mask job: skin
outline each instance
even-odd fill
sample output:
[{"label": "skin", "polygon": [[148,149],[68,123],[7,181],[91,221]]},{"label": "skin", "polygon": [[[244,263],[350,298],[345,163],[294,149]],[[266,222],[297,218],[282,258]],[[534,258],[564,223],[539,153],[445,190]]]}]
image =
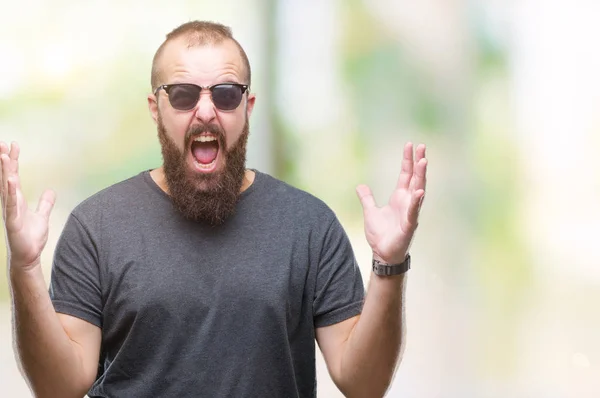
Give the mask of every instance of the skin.
[{"label": "skin", "polygon": [[[55,313],[41,272],[40,256],[48,237],[48,220],[56,198],[52,191],[44,192],[36,210],[29,209],[21,191],[18,172],[19,145],[0,143],[0,163],[2,168],[1,195],[9,254],[9,271],[13,300],[16,353],[23,373],[36,397],[82,397],[95,380],[100,349],[101,333],[99,328],[75,317]],[[406,279],[405,275],[382,277],[372,274],[362,314],[334,325],[316,329],[316,338],[334,382],[347,397],[382,397],[389,387],[400,360],[405,341],[404,302]],[[414,149],[412,143],[407,143],[404,149],[401,171],[396,187],[386,205],[378,207],[368,186],[362,184],[356,190],[363,208],[366,238],[373,251],[373,257],[385,263],[401,263],[407,255],[418,223],[418,218],[425,191],[427,163],[424,144]],[[175,40],[167,46],[161,59],[164,83],[188,82],[206,86],[222,82],[243,82],[244,70],[237,48],[230,42],[187,49],[184,41]],[[220,111],[213,106],[208,92],[204,91],[196,107],[190,111],[176,111],[170,105],[162,90],[157,96],[148,95],[148,105],[152,118],[157,123],[159,113],[173,141],[183,150],[185,132],[195,123],[201,122],[218,124],[225,131],[227,146],[231,147],[239,137],[246,119],[250,117],[256,100],[253,94],[247,95],[238,108],[232,111]],[[151,172],[152,177],[163,190],[168,191],[161,166]],[[254,173],[247,170],[242,191],[248,188],[254,180]],[[217,157],[216,170],[224,168],[224,159]],[[190,156],[189,168],[195,170]]]}]

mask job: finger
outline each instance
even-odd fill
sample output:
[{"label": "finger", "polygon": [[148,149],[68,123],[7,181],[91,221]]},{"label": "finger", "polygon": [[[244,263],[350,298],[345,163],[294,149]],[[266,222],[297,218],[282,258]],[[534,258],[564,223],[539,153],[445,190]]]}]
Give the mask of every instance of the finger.
[{"label": "finger", "polygon": [[4,215],[7,225],[13,221],[18,217],[17,198],[17,188],[18,182],[16,177],[12,176],[7,181],[7,192],[5,204],[4,209]]},{"label": "finger", "polygon": [[[3,169],[1,161],[0,164],[0,194],[4,192],[5,190],[5,180],[2,175],[2,171]],[[8,154],[9,150],[8,145],[4,142],[0,142],[0,159],[3,154]]]},{"label": "finger", "polygon": [[[9,152],[0,154],[0,161],[2,172],[2,176],[1,180],[0,189],[3,193],[6,188],[6,182],[10,176],[15,175],[18,177],[18,160],[20,149],[17,143],[14,141]],[[17,177],[17,188],[20,188],[20,181]]]},{"label": "finger", "polygon": [[408,189],[410,185],[411,180],[413,173],[413,145],[410,141],[405,145],[404,150],[401,171],[397,184],[397,189]]},{"label": "finger", "polygon": [[411,203],[408,211],[407,220],[409,225],[409,229],[412,229],[416,227],[418,223],[418,218],[421,207],[424,199],[425,191],[419,188],[413,195],[411,199]]},{"label": "finger", "polygon": [[367,211],[368,209],[376,207],[376,203],[370,188],[366,185],[359,185],[356,189],[356,191],[364,211]]},{"label": "finger", "polygon": [[411,180],[412,186],[412,190],[416,191],[421,189],[425,191],[426,185],[426,176],[428,161],[426,158],[422,158],[415,166],[413,179]]},{"label": "finger", "polygon": [[413,165],[413,175],[410,182],[410,186],[409,188],[410,190],[419,189],[414,187],[418,186],[417,185],[416,182],[416,171],[417,165],[421,160],[425,158],[426,147],[424,144],[420,144],[416,147],[415,152],[415,157]]},{"label": "finger", "polygon": [[9,156],[12,162],[11,163],[12,169],[14,172],[18,172],[18,160],[20,152],[20,148],[17,142],[13,141],[11,144],[11,148],[10,151]]},{"label": "finger", "polygon": [[41,196],[36,210],[38,214],[42,215],[47,219],[49,219],[50,214],[54,206],[55,202],[55,193],[50,190],[46,190]]},{"label": "finger", "polygon": [[426,148],[425,144],[420,144],[416,147],[415,154],[415,164],[419,162],[421,159],[425,158],[426,154]]},{"label": "finger", "polygon": [[2,183],[0,187],[1,187],[2,201],[3,199],[4,202],[7,191],[7,186],[8,178],[10,174],[9,169],[10,159],[6,153],[2,153],[0,156],[1,173],[2,177],[1,179]]}]

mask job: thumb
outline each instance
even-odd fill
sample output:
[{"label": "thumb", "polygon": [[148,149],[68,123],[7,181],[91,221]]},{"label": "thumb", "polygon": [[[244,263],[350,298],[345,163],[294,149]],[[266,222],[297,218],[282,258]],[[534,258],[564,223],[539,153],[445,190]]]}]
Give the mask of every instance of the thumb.
[{"label": "thumb", "polygon": [[37,212],[42,215],[47,219],[48,219],[55,203],[55,193],[50,190],[46,190],[42,195],[39,200],[37,208]]},{"label": "thumb", "polygon": [[356,189],[356,191],[364,211],[367,211],[368,209],[376,207],[376,203],[370,188],[366,185],[359,185]]}]

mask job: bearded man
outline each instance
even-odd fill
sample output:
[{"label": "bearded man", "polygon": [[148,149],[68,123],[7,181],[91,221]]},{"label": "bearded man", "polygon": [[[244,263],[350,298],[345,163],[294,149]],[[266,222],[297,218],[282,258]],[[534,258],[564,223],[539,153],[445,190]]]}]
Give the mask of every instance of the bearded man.
[{"label": "bearded man", "polygon": [[24,376],[36,397],[69,398],[92,397],[316,397],[315,347],[319,345],[334,383],[348,397],[382,397],[390,386],[404,346],[404,291],[410,260],[409,250],[425,190],[426,170],[425,147],[406,144],[399,181],[387,205],[378,208],[367,185],[356,188],[364,210],[366,238],[373,251],[373,270],[367,295],[348,237],[330,207],[315,197],[259,171],[245,168],[250,117],[257,97],[250,91],[251,71],[247,55],[228,28],[216,23],[197,21],[187,23],[170,32],[154,57],[148,103],[162,149],[163,165],[106,188],[80,203],[71,213],[56,246],[49,291],[42,275],[40,257],[48,236],[48,219],[55,200],[53,191],[45,191],[35,211],[28,209],[20,189],[18,170],[19,145],[0,143],[2,201],[8,248],[16,354]]}]

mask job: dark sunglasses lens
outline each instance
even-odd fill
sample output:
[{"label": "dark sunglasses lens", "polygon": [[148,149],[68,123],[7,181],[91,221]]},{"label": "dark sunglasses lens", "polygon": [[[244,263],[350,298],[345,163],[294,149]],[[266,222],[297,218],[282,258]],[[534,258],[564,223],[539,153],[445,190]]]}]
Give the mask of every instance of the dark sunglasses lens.
[{"label": "dark sunglasses lens", "polygon": [[168,92],[170,102],[173,108],[180,110],[189,110],[195,107],[197,103],[199,98],[200,88],[196,86],[186,84],[182,84],[178,85],[171,86]]},{"label": "dark sunglasses lens", "polygon": [[242,87],[234,85],[228,84],[221,84],[213,87],[212,90],[212,99],[214,104],[218,109],[225,110],[232,110],[237,108],[241,101],[243,94]]}]

